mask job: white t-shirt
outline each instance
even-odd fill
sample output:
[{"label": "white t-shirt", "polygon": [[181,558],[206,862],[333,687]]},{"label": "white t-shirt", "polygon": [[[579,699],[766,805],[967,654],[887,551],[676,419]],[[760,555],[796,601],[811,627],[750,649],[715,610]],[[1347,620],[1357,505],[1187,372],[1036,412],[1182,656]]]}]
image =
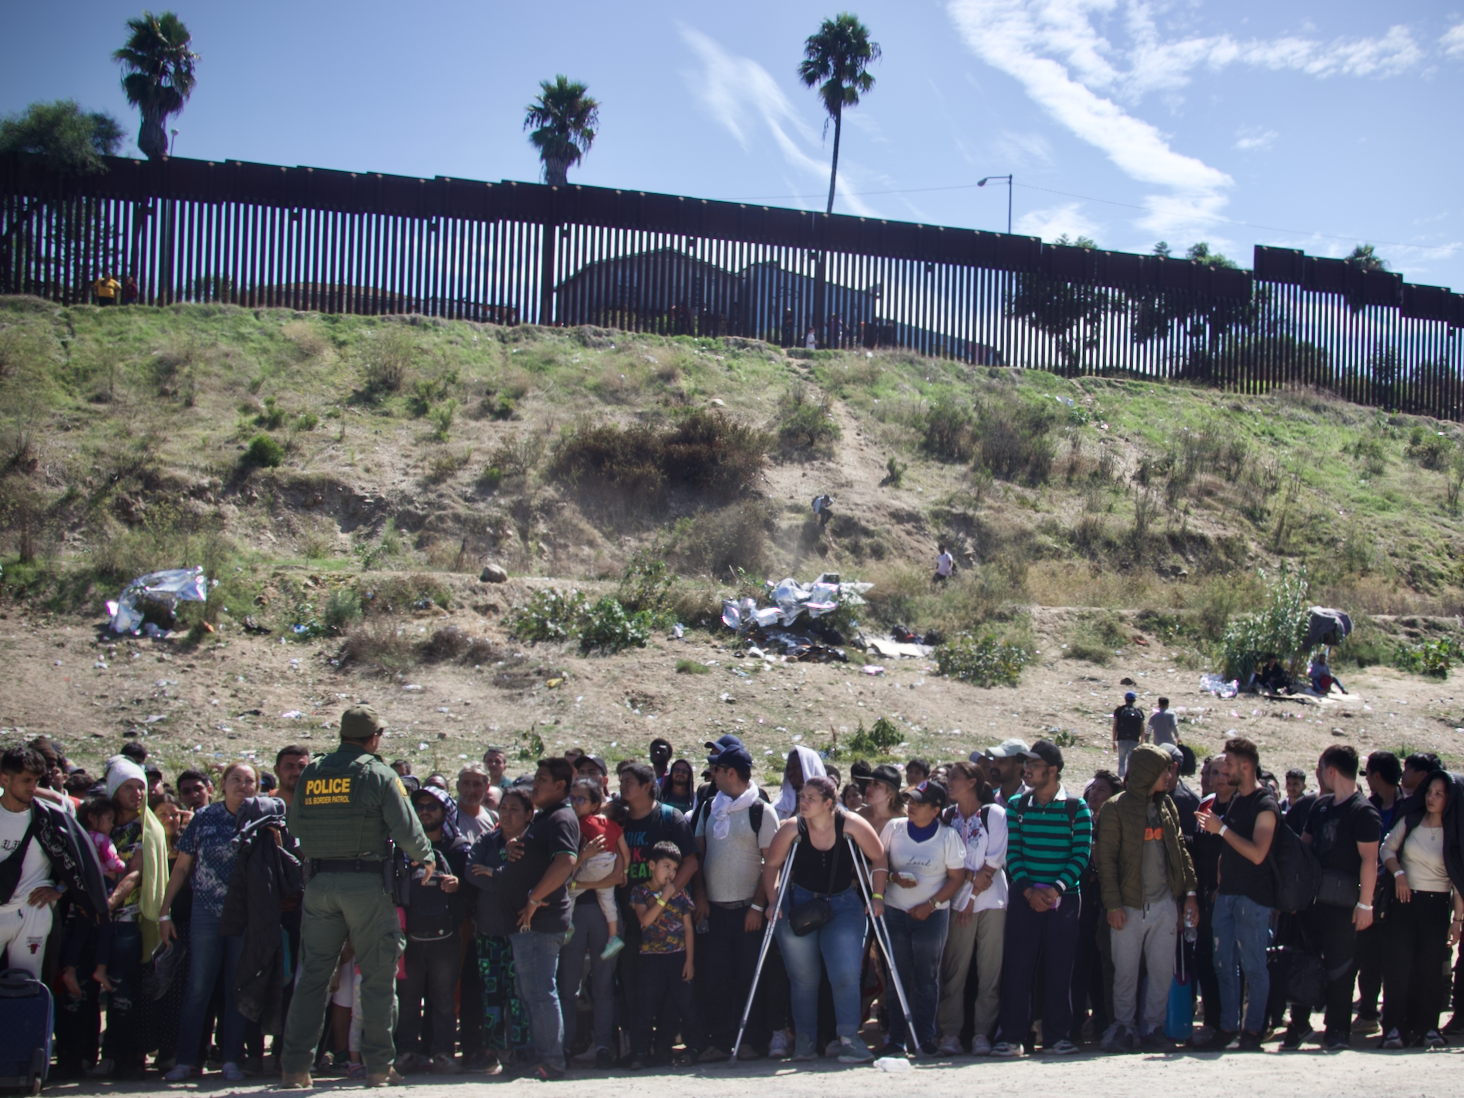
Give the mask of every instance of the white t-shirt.
[{"label": "white t-shirt", "polygon": [[[966,852],[960,836],[953,829],[938,823],[936,834],[924,842],[915,842],[908,834],[909,818],[897,816],[886,825],[881,835],[881,841],[888,852],[890,873],[907,874],[916,878],[917,884],[912,888],[904,888],[889,882],[885,891],[885,905],[907,911],[931,899],[942,889],[950,870],[964,869],[966,862]],[[948,906],[943,902],[938,908]]]},{"label": "white t-shirt", "polygon": [[755,895],[764,865],[762,850],[770,846],[779,826],[779,816],[771,804],[763,803],[760,831],[756,837],[752,834],[750,808],[733,812],[728,816],[729,832],[725,839],[715,839],[710,809],[699,813],[694,837],[704,841],[706,852],[702,867],[709,901],[717,903],[738,903],[752,899]]},{"label": "white t-shirt", "polygon": [[943,576],[950,576],[954,561],[953,557],[949,552],[945,552],[938,555],[937,560],[937,574]]},{"label": "white t-shirt", "polygon": [[[990,885],[975,897],[973,906],[970,883],[965,884],[952,901],[952,909],[956,911],[970,910],[974,912],[1005,909],[1008,896],[1008,885],[1004,868],[1007,850],[1008,832],[1005,809],[1000,804],[992,804],[979,811],[972,820],[959,819],[952,830],[963,837],[966,852],[965,867],[976,872],[989,865],[996,869]],[[981,811],[985,811],[987,822],[984,827],[981,823]]]},{"label": "white t-shirt", "polygon": [[[25,854],[20,877],[11,899],[11,905],[24,903],[35,888],[44,886],[54,887],[50,860],[34,835]],[[17,813],[0,806],[0,862],[7,860],[19,848],[30,823],[31,811],[30,807]]]}]

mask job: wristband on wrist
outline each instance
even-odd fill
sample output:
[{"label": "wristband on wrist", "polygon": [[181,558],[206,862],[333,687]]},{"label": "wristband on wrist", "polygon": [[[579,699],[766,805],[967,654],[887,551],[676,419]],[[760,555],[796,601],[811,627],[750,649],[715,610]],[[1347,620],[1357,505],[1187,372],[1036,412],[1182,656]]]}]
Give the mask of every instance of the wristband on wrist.
[{"label": "wristband on wrist", "polygon": [[167,922],[169,923],[173,922],[172,916],[168,914],[159,915],[158,922],[161,923]]},{"label": "wristband on wrist", "polygon": [[1393,875],[1395,879],[1404,876],[1406,871],[1401,868],[1399,870],[1395,871]]},{"label": "wristband on wrist", "polygon": [[658,896],[656,901],[658,905],[662,907],[666,907],[668,902],[666,898]]},{"label": "wristband on wrist", "polygon": [[766,911],[766,907],[755,904],[751,904],[751,909],[761,914]]},{"label": "wristband on wrist", "polygon": [[881,900],[881,902],[884,898],[883,893],[878,892],[874,892],[871,894],[873,899]]},{"label": "wristband on wrist", "polygon": [[1370,904],[1364,904],[1360,902],[1355,905],[1357,909],[1372,912],[1374,907]]},{"label": "wristband on wrist", "polygon": [[1222,823],[1219,830],[1218,835],[1223,838],[1229,830],[1227,825],[1224,823]]}]

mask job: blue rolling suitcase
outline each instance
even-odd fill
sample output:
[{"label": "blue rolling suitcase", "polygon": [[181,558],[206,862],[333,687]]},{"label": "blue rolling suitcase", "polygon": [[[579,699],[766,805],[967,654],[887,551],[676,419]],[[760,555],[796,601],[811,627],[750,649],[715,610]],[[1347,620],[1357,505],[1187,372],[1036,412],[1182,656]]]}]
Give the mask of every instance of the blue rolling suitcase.
[{"label": "blue rolling suitcase", "polygon": [[0,1042],[0,1087],[23,1087],[32,1095],[39,1095],[49,1070],[54,1023],[52,995],[49,988],[24,970],[11,968],[0,973],[0,1033],[5,1036]]}]

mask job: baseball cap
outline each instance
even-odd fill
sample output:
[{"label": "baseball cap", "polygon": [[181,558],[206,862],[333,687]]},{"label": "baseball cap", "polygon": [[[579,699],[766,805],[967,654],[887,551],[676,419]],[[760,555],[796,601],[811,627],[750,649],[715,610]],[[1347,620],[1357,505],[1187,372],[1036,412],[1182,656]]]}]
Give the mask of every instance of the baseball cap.
[{"label": "baseball cap", "polygon": [[582,768],[586,763],[595,766],[602,775],[608,775],[608,770],[607,765],[604,759],[598,756],[586,754],[580,756],[575,765],[576,769]]},{"label": "baseball cap", "polygon": [[930,804],[943,809],[948,803],[948,795],[945,786],[935,781],[925,781],[906,791],[906,798],[909,803],[924,804]]},{"label": "baseball cap", "polygon": [[704,745],[708,751],[708,761],[715,763],[722,752],[730,748],[744,748],[743,744],[738,736],[726,733],[715,741],[707,741]]},{"label": "baseball cap", "polygon": [[1127,704],[1131,704],[1136,701],[1136,694],[1132,691],[1127,691],[1124,695],[1124,699]]},{"label": "baseball cap", "polygon": [[1005,740],[997,746],[988,748],[983,752],[972,753],[971,762],[979,761],[983,757],[995,758],[1030,757],[1030,749],[1026,741],[1018,738]]},{"label": "baseball cap", "polygon": [[368,705],[359,705],[347,709],[342,715],[340,725],[340,734],[342,739],[353,740],[367,740],[387,727],[372,707]]},{"label": "baseball cap", "polygon": [[740,743],[728,746],[714,756],[710,757],[709,762],[713,765],[723,766],[740,771],[750,771],[753,765],[753,761],[749,751]]},{"label": "baseball cap", "polygon": [[1035,742],[1030,749],[1024,752],[1025,757],[1031,759],[1038,759],[1059,769],[1063,768],[1064,763],[1061,750],[1051,741],[1043,739]]},{"label": "baseball cap", "polygon": [[897,796],[903,787],[903,779],[898,769],[891,764],[882,764],[874,768],[870,776],[870,780],[882,783],[890,787]]}]

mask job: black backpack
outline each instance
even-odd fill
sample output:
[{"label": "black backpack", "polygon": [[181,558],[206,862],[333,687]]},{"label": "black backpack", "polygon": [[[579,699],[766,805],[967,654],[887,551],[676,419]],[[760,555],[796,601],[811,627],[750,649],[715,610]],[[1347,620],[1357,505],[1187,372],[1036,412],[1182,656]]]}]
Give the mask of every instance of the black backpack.
[{"label": "black backpack", "polygon": [[1316,899],[1321,884],[1322,868],[1316,855],[1283,820],[1278,820],[1267,860],[1271,867],[1276,886],[1276,908],[1283,913],[1294,914],[1311,906]]},{"label": "black backpack", "polygon": [[1117,710],[1115,714],[1119,740],[1138,741],[1142,739],[1145,725],[1144,715],[1139,709],[1131,705],[1125,705]]}]

